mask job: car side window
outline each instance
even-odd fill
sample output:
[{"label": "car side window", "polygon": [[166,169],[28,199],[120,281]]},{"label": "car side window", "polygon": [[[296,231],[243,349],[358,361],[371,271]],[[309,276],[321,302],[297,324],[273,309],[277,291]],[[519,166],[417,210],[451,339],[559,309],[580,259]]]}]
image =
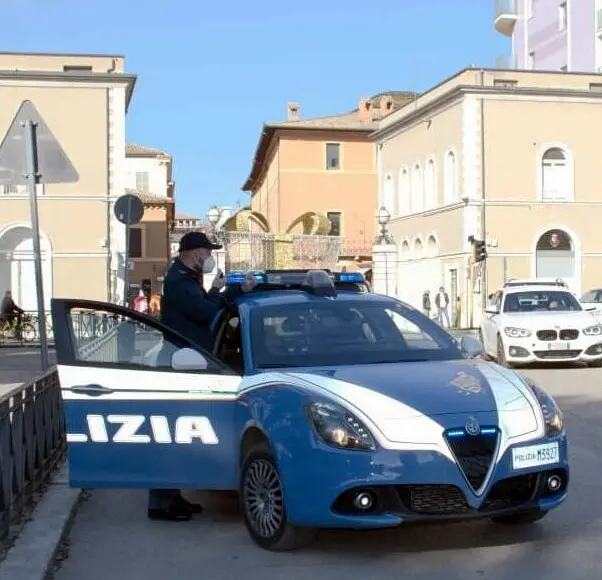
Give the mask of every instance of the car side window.
[{"label": "car side window", "polygon": [[[72,335],[74,356],[76,361],[82,363],[132,366],[145,370],[172,370],[172,357],[179,349],[194,346],[177,336],[150,325],[124,315],[119,315],[108,311],[71,309],[69,317]],[[207,360],[208,366],[205,372],[222,370],[203,351],[203,355]]]}]

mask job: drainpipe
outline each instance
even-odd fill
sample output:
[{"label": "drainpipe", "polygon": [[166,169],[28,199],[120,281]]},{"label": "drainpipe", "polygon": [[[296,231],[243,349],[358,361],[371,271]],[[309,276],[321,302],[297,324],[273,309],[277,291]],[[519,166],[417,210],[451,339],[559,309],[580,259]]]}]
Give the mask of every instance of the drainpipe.
[{"label": "drainpipe", "polygon": [[[480,121],[481,161],[481,189],[482,195],[481,218],[481,224],[483,239],[487,248],[486,239],[487,241],[486,214],[486,194],[485,189],[486,185],[485,162],[485,127],[484,100],[481,94],[480,105]],[[481,299],[482,312],[485,308],[487,299],[487,258],[481,262]],[[485,86],[484,79],[484,70],[480,70],[480,76],[481,86]]]},{"label": "drainpipe", "polygon": [[111,116],[109,93],[109,89],[106,89],[106,108],[107,130],[107,204],[106,223],[107,241],[106,245],[107,255],[107,269],[106,273],[107,295],[107,302],[111,302],[112,296],[112,279],[111,268],[112,264],[111,239],[111,194],[110,171],[111,158],[110,139],[110,128],[109,130]]}]

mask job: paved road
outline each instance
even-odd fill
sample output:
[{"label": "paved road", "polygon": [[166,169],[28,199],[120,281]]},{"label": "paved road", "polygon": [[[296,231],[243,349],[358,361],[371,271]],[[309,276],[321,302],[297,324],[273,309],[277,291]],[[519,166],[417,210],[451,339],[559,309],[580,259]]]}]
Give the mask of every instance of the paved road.
[{"label": "paved road", "polygon": [[[30,380],[35,375],[41,373],[40,348],[14,347],[1,346],[0,349],[0,396],[14,387]],[[55,364],[55,355],[52,349],[49,354],[50,364]]]},{"label": "paved road", "polygon": [[214,501],[204,515],[188,523],[163,523],[146,521],[145,493],[137,491],[97,491],[81,506],[71,533],[70,555],[56,574],[56,580],[104,580],[108,578],[139,580],[163,580],[168,577],[183,580],[245,580],[254,575],[262,580],[339,579],[389,580],[410,577],[416,580],[438,580],[446,576],[449,580],[514,580],[532,577],[550,580],[600,580],[599,550],[602,540],[602,498],[600,481],[602,472],[602,370],[576,368],[559,370],[535,369],[526,373],[550,390],[565,411],[572,463],[572,492],[565,505],[538,524],[522,530],[497,526],[487,522],[438,526],[409,527],[399,530],[363,533],[351,532],[323,532],[313,548],[303,552],[276,554],[260,550],[250,541],[238,515],[235,501]]}]

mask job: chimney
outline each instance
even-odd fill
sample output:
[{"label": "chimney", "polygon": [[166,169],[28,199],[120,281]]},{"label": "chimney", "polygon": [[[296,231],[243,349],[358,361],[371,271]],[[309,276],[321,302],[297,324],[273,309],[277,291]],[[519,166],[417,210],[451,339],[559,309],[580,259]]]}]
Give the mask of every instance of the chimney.
[{"label": "chimney", "polygon": [[371,101],[369,97],[365,97],[360,100],[358,108],[358,117],[360,121],[364,122],[368,122],[372,121],[372,116],[373,112],[372,110]]},{"label": "chimney", "polygon": [[379,117],[383,117],[393,112],[394,108],[394,103],[393,99],[391,95],[384,95],[380,97],[379,110]]},{"label": "chimney", "polygon": [[288,103],[287,104],[287,121],[295,121],[299,119],[299,111],[300,107],[298,103],[294,102],[290,102]]}]

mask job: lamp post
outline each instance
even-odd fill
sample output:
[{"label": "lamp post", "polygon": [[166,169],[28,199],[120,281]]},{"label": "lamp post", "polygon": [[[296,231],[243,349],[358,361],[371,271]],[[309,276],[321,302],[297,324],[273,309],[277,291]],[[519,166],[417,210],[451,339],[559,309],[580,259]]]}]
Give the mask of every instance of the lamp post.
[{"label": "lamp post", "polygon": [[380,228],[380,232],[376,239],[376,244],[380,245],[383,244],[389,244],[393,243],[392,238],[387,231],[387,226],[391,218],[391,214],[390,213],[385,206],[381,206],[378,212],[377,217]]},{"label": "lamp post", "polygon": [[206,215],[207,218],[212,227],[212,234],[217,241],[218,237],[217,224],[219,221],[222,213],[221,209],[214,205],[208,211]]},{"label": "lamp post", "polygon": [[[377,215],[378,223],[380,227],[380,231],[375,241],[377,245],[388,245],[393,243],[393,239],[387,231],[387,226],[391,218],[391,214],[384,205],[380,207]],[[384,252],[385,262],[385,274],[386,294],[389,295],[389,274],[388,270],[389,252]]]}]

